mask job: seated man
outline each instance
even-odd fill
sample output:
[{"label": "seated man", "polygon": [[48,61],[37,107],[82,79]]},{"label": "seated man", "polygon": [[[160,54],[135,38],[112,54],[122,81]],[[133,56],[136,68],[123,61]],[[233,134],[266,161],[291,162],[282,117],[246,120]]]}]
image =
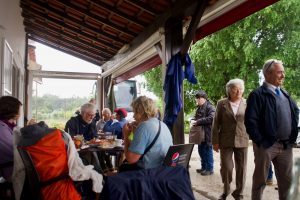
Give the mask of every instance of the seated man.
[{"label": "seated man", "polygon": [[90,103],[87,103],[82,105],[80,110],[80,114],[75,117],[71,117],[71,119],[67,121],[67,122],[65,126],[65,131],[67,132],[73,137],[76,135],[83,135],[84,139],[88,141],[96,137],[97,136],[96,127],[95,121],[93,119],[95,115],[96,111],[95,105]]},{"label": "seated man", "polygon": [[105,126],[106,122],[107,122],[112,119],[114,124],[114,122],[116,122],[118,121],[114,119],[113,120],[111,110],[108,108],[104,108],[102,111],[102,119],[101,119],[97,122],[96,127],[97,132],[100,131],[104,132],[103,131],[103,127]]},{"label": "seated man", "polygon": [[[41,188],[41,194],[43,198],[52,199],[82,199],[75,188],[73,181],[82,181],[91,179],[93,182],[93,192],[100,193],[102,189],[102,183],[103,177],[91,168],[94,168],[91,166],[84,166],[80,158],[79,157],[70,135],[57,129],[51,129],[43,122],[39,122],[38,124],[30,125],[14,132],[15,144],[20,148],[27,150],[30,154],[37,172],[39,175],[41,181],[45,181],[67,174],[69,177],[57,181]],[[14,166],[13,181],[16,199],[20,198],[25,179],[25,169],[23,163],[15,145],[14,154]]]},{"label": "seated man", "polygon": [[114,110],[115,114],[116,112],[116,118],[118,121],[114,123],[115,122],[111,119],[104,125],[103,130],[105,132],[111,132],[116,135],[118,139],[122,139],[122,130],[123,126],[127,123],[127,120],[125,118],[127,115],[127,111],[123,108],[119,108]]}]

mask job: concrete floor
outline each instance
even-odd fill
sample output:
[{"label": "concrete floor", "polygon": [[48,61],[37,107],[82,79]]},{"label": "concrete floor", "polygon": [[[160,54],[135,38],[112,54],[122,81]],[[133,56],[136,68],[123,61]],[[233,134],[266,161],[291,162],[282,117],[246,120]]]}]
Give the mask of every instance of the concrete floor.
[{"label": "concrete floor", "polygon": [[[214,174],[210,176],[202,176],[196,172],[196,168],[200,168],[200,160],[197,149],[197,145],[195,145],[193,151],[190,161],[191,168],[189,170],[193,189],[196,200],[216,200],[221,194],[223,190],[223,185],[221,180],[220,171],[220,157],[219,153],[214,152]],[[251,200],[251,193],[252,177],[254,169],[254,159],[252,145],[250,141],[248,152],[248,165],[247,172],[246,185],[244,191],[244,200]],[[277,185],[276,179],[274,173],[273,182],[273,186],[266,186],[265,191],[264,189],[263,199],[268,200],[274,200],[278,199],[278,191],[274,189]],[[294,159],[300,158],[300,148],[294,148]],[[232,192],[235,188],[235,174],[233,174],[233,181],[231,185]],[[227,199],[230,200],[235,200],[230,194]],[[188,139],[186,136],[186,142]]]}]

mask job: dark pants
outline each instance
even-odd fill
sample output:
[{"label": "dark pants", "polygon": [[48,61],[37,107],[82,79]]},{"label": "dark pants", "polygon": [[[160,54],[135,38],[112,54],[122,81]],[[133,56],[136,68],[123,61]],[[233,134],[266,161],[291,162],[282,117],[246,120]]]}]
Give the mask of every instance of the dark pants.
[{"label": "dark pants", "polygon": [[[220,171],[222,179],[223,185],[224,183],[223,193],[227,195],[230,193],[230,184],[232,180],[233,169],[235,165],[236,171],[236,188],[233,192],[232,195],[236,198],[243,198],[243,192],[245,184],[246,179],[247,161],[248,148],[247,147],[243,148],[228,147],[228,148],[220,148],[221,167]],[[234,163],[233,160],[233,155],[234,157]]]},{"label": "dark pants", "polygon": [[273,178],[273,174],[272,165],[270,162],[270,165],[268,173],[267,180],[272,180]]},{"label": "dark pants", "polygon": [[275,142],[272,146],[266,149],[261,146],[259,148],[254,142],[253,146],[255,167],[253,176],[252,189],[252,200],[258,200],[262,199],[263,191],[266,185],[266,180],[269,167],[271,160],[274,166],[275,173],[278,185],[279,199],[282,200],[286,200],[288,196],[289,189],[292,181],[292,174],[293,156],[293,152],[291,147],[284,148],[283,143]]},{"label": "dark pants", "polygon": [[204,170],[209,171],[213,171],[214,165],[213,154],[212,145],[208,145],[206,142],[202,142],[202,143],[198,145],[198,152],[201,159],[201,168]]}]

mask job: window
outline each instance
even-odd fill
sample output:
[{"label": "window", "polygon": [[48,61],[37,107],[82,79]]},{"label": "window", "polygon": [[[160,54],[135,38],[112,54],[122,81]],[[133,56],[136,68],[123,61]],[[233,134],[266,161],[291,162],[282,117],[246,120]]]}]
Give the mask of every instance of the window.
[{"label": "window", "polygon": [[12,95],[12,71],[13,57],[13,53],[8,43],[5,39],[2,39],[2,60],[1,65],[2,79],[2,94],[7,95]]}]

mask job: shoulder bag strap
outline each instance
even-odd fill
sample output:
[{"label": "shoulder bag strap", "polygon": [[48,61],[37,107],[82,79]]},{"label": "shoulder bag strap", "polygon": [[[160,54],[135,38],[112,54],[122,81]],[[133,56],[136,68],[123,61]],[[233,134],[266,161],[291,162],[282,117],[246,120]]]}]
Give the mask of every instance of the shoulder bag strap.
[{"label": "shoulder bag strap", "polygon": [[160,134],[161,127],[161,123],[159,120],[159,126],[158,131],[155,137],[151,143],[145,150],[143,154],[140,158],[139,160],[142,160],[144,155],[150,150],[158,138]]}]

